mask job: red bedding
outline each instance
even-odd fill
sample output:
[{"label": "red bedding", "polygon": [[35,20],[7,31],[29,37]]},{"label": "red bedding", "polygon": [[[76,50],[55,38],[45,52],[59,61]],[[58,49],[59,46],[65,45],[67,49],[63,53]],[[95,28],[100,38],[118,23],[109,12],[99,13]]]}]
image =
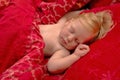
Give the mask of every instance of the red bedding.
[{"label": "red bedding", "polygon": [[[43,62],[44,60],[44,56],[43,51],[44,43],[42,38],[37,27],[37,24],[44,24],[53,23],[57,22],[59,18],[63,16],[64,14],[72,9],[72,7],[76,5],[76,1],[78,3],[81,1],[73,0],[65,0],[67,1],[61,0],[57,0],[53,2],[45,2],[41,0],[11,0],[9,3],[9,5],[4,5],[0,7],[1,8],[0,11],[0,75],[1,73],[0,79],[6,80],[7,79],[16,79],[27,80],[42,79],[46,74],[44,73],[47,73],[46,70],[45,66]],[[8,0],[4,0],[2,1],[0,1],[1,4],[4,1],[6,2]],[[82,6],[78,6],[79,9]],[[87,3],[89,0],[85,2]]]},{"label": "red bedding", "polygon": [[[44,42],[40,34],[38,29],[37,24],[48,24],[57,22],[66,12],[80,8],[90,1],[91,0],[84,0],[86,1],[80,0],[43,0],[45,1],[39,0],[11,0],[11,1],[8,6],[5,7],[0,10],[0,75],[0,80],[17,80],[15,79],[22,80],[81,80],[119,80],[120,76],[119,51],[120,44],[119,37],[115,35],[120,33],[119,29],[120,23],[120,18],[119,14],[120,14],[119,8],[120,8],[119,4],[113,5],[109,7],[98,8],[91,10],[90,11],[95,11],[94,12],[106,9],[110,9],[113,13],[113,19],[115,22],[115,28],[103,39],[98,41],[91,45],[90,44],[91,50],[88,55],[78,61],[74,64],[63,74],[56,75],[52,75],[47,72],[46,66],[44,62],[46,62],[44,58],[43,50],[44,46]],[[85,12],[90,12],[88,10]]]},{"label": "red bedding", "polygon": [[120,61],[119,63],[120,59],[120,36],[119,38],[120,32],[120,3],[116,4],[115,6],[115,4],[110,6],[95,8],[91,10],[87,10],[84,12],[96,12],[104,10],[110,10],[112,11],[112,15],[114,22],[114,26],[113,28],[103,39],[99,40],[92,44],[90,46],[91,51],[84,57],[78,61],[67,70],[64,76],[63,80],[120,80]]}]

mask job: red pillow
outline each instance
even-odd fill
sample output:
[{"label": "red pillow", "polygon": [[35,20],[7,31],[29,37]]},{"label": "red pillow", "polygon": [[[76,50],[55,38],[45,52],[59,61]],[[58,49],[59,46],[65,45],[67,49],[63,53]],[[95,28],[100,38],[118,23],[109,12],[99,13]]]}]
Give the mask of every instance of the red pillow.
[{"label": "red pillow", "polygon": [[101,6],[105,6],[113,4],[120,2],[119,0],[91,0],[90,4],[90,8],[101,7]]},{"label": "red pillow", "polygon": [[95,11],[93,12],[100,11],[108,9],[112,11],[113,13],[113,19],[115,22],[115,27],[107,34],[105,38],[102,39],[97,41],[94,43],[90,45],[91,51],[85,56],[78,61],[69,68],[66,72],[64,76],[63,80],[120,80],[120,62],[119,64],[120,58],[120,36],[119,38],[120,30],[120,9],[119,11],[120,7],[120,2],[119,4],[115,4],[111,6],[107,6],[102,8],[96,8],[88,11]]}]

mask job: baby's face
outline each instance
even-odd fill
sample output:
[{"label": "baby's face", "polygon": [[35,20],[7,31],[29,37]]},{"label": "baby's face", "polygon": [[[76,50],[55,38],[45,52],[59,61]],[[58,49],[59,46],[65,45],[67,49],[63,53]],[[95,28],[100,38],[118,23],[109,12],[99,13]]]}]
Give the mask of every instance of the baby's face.
[{"label": "baby's face", "polygon": [[59,35],[59,41],[61,45],[70,50],[71,50],[75,49],[78,44],[87,42],[88,41],[92,39],[95,35],[96,34],[92,34],[94,33],[89,31],[89,29],[88,31],[86,27],[83,26],[85,25],[81,24],[85,22],[80,22],[80,20],[71,20],[67,22],[66,23],[64,27],[63,27]]}]

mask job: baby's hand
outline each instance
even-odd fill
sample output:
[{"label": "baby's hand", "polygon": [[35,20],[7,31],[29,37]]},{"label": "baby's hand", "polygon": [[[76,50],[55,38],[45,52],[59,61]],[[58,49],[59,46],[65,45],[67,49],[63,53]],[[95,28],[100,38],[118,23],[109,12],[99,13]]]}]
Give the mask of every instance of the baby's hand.
[{"label": "baby's hand", "polygon": [[79,57],[81,57],[88,53],[90,50],[89,46],[84,44],[79,44],[76,48],[74,52],[75,55]]}]

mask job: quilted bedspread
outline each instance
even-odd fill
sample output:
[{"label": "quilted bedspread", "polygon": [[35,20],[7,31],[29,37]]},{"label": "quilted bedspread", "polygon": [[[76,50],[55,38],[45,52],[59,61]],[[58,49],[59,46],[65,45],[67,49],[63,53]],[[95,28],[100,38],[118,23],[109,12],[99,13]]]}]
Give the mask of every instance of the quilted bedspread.
[{"label": "quilted bedspread", "polygon": [[[84,11],[87,12],[91,12],[91,11],[95,12],[104,10],[108,9],[112,11],[114,23],[114,27],[108,34],[105,38],[101,39],[90,45],[91,51],[84,57],[79,60],[74,64],[67,70],[63,74],[59,74],[53,75],[48,72],[46,66],[47,59],[45,58],[43,53],[43,49],[45,45],[39,30],[38,28],[38,24],[51,24],[55,23],[66,13],[70,11],[79,9],[83,8],[86,4],[90,2],[90,0],[0,0],[0,53],[0,80],[119,80],[120,78],[120,63],[119,65],[120,57],[119,59],[120,53],[119,54],[120,48],[120,36],[119,38],[120,31],[119,26],[120,28],[120,12],[119,7],[120,9],[120,3],[112,4],[108,5],[110,6],[99,7],[92,9]],[[89,6],[92,8],[94,7]]]}]

